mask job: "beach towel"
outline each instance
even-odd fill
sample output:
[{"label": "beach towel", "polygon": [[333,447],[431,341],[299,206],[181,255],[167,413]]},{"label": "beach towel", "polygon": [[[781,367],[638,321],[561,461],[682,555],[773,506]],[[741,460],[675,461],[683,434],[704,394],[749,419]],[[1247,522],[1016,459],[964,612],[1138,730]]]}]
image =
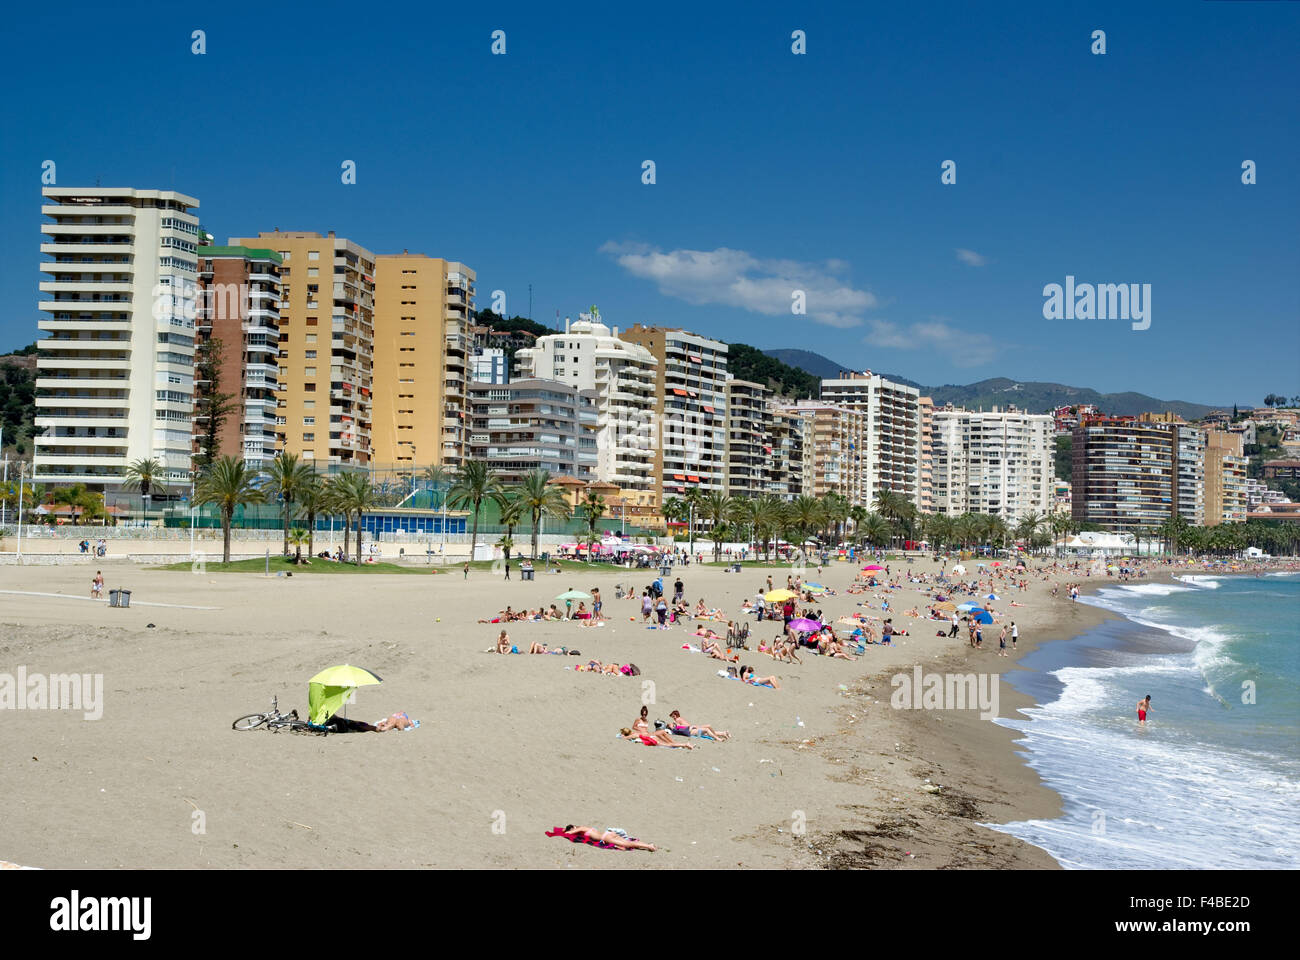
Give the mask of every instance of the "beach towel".
[{"label": "beach towel", "polygon": [[624,849],[615,845],[593,839],[584,833],[566,833],[561,827],[557,826],[546,832],[547,837],[560,837],[575,843],[590,845],[603,849],[619,850]]}]

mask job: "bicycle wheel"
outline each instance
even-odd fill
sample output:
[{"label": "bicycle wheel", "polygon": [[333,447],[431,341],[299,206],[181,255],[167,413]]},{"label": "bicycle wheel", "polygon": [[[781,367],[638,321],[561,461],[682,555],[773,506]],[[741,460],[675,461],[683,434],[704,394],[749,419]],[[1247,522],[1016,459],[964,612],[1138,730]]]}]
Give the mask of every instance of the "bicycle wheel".
[{"label": "bicycle wheel", "polygon": [[266,714],[251,714],[241,717],[232,723],[232,730],[245,731],[255,729],[267,720]]}]

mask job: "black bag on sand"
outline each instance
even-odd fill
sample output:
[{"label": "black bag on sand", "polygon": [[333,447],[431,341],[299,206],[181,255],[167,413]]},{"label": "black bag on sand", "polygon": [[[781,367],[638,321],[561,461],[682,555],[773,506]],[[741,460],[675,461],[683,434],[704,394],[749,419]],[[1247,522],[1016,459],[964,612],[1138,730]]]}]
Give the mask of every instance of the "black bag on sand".
[{"label": "black bag on sand", "polygon": [[641,671],[637,665],[633,663],[627,664],[631,676],[637,676],[641,675]]},{"label": "black bag on sand", "polygon": [[576,656],[580,656],[580,651],[576,650],[567,650],[568,655]]}]

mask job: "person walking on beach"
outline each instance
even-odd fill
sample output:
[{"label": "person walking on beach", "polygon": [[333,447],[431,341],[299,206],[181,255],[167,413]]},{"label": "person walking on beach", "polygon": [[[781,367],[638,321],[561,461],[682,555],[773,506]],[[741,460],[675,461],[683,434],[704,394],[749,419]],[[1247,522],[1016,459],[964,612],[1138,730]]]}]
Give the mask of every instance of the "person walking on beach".
[{"label": "person walking on beach", "polygon": [[951,615],[951,628],[948,637],[951,638],[958,636],[959,624],[959,615],[954,611]]},{"label": "person walking on beach", "polygon": [[1017,650],[1018,632],[1018,627],[1015,621],[1011,621],[1010,627],[1011,627],[1012,650]]},{"label": "person walking on beach", "polygon": [[603,619],[602,610],[603,605],[599,588],[593,587],[592,592],[593,601],[592,620],[597,621]]},{"label": "person walking on beach", "polygon": [[504,579],[509,582],[510,579],[510,561],[506,559],[504,567]]},{"label": "person walking on beach", "polygon": [[102,599],[102,594],[104,582],[102,571],[97,570],[96,574],[92,581],[91,599]]},{"label": "person walking on beach", "polygon": [[463,579],[467,580],[470,567],[469,561],[467,561],[464,566],[463,571]]},{"label": "person walking on beach", "polygon": [[1148,693],[1143,699],[1138,701],[1136,706],[1137,708],[1138,722],[1140,726],[1145,726],[1147,714],[1150,711],[1151,697]]}]

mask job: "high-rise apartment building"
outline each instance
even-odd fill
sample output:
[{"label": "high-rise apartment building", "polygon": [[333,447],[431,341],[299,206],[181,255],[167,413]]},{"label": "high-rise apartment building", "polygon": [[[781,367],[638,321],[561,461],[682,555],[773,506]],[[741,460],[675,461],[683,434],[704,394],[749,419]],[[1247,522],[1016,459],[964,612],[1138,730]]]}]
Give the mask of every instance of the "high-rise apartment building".
[{"label": "high-rise apartment building", "polygon": [[900,494],[919,507],[920,494],[921,422],[919,404],[919,389],[890,381],[866,371],[841,378],[822,380],[820,394],[822,402],[851,408],[863,414],[864,447],[862,451],[865,476],[860,499],[853,502],[872,506],[879,492],[886,490]]},{"label": "high-rise apartment building", "polygon": [[624,491],[640,491],[659,496],[655,471],[655,390],[658,362],[648,350],[619,338],[617,329],[600,322],[598,314],[584,314],[578,322],[565,321],[565,332],[538,337],[532,347],[517,350],[518,377],[557,380],[583,390],[595,390],[598,410],[598,447],[597,478],[602,481],[615,484]]},{"label": "high-rise apartment building", "polygon": [[1177,424],[1087,420],[1072,431],[1072,517],[1078,523],[1095,523],[1107,531],[1131,532],[1138,527],[1156,527],[1177,512],[1193,525],[1201,525],[1204,517],[1204,436],[1197,429]]},{"label": "high-rise apartment building", "polygon": [[813,448],[812,421],[790,411],[774,406],[769,411],[769,433],[763,449],[766,456],[766,491],[783,500],[793,500],[811,492],[813,468],[811,457]]},{"label": "high-rise apartment building", "polygon": [[805,444],[805,462],[811,466],[810,474],[806,472],[802,493],[820,498],[831,492],[844,497],[852,504],[865,504],[864,493],[866,477],[862,453],[867,415],[858,409],[805,399],[793,405],[784,405],[780,409],[784,412],[807,420],[810,444]]},{"label": "high-rise apartment building", "polygon": [[1050,511],[1053,499],[1052,475],[1054,418],[1050,415],[1032,415],[1010,408],[1003,410],[995,407],[990,411],[969,411],[948,406],[934,411],[932,436],[933,490],[935,512],[953,517],[970,512],[996,515],[1012,525],[1030,514],[1040,516]]},{"label": "high-rise apartment building", "polygon": [[242,247],[198,247],[198,294],[195,328],[196,349],[209,354],[206,366],[215,377],[204,377],[203,364],[196,364],[196,402],[194,420],[194,454],[202,454],[208,439],[215,400],[229,396],[224,416],[218,416],[211,457],[240,456],[251,470],[264,470],[276,453],[277,433],[278,337],[281,257],[273,250]]},{"label": "high-rise apartment building", "polygon": [[656,359],[659,373],[655,386],[655,411],[658,424],[658,441],[654,453],[654,472],[662,498],[682,496],[689,488],[722,492],[726,487],[727,405],[727,344],[680,330],[636,325],[622,333],[623,340],[643,346]]},{"label": "high-rise apartment building", "polygon": [[930,514],[935,512],[933,446],[934,414],[935,409],[933,399],[929,397],[918,397],[918,409],[920,424],[920,448],[918,494],[917,506],[922,514]]},{"label": "high-rise apartment building", "polygon": [[1244,523],[1249,506],[1246,487],[1248,458],[1244,456],[1244,446],[1241,434],[1212,430],[1205,434],[1205,500],[1204,523],[1207,527],[1225,523]]},{"label": "high-rise apartment building", "polygon": [[380,465],[440,464],[452,469],[462,464],[465,455],[469,350],[468,329],[473,310],[476,274],[463,264],[406,252],[396,255],[379,255],[375,260],[372,435],[373,461]]},{"label": "high-rise apartment building", "polygon": [[488,461],[500,480],[506,483],[516,483],[533,470],[547,470],[555,477],[570,477],[583,482],[594,482],[597,463],[598,396],[596,390],[581,390],[556,380],[517,379],[507,384],[473,382],[468,385],[470,420],[468,435],[469,457]]},{"label": "high-rise apartment building", "polygon": [[375,255],[351,241],[328,233],[271,231],[249,238],[230,238],[229,245],[273,249],[281,258],[282,297],[280,302],[277,410],[278,446],[309,463],[328,468],[367,466],[372,458],[372,383]]},{"label": "high-rise apartment building", "polygon": [[50,276],[39,289],[53,296],[37,304],[47,314],[37,325],[51,336],[38,341],[34,481],[45,483],[85,483],[100,490],[120,486],[126,465],[145,458],[161,462],[166,483],[181,485],[190,481],[193,407],[194,301],[199,224],[195,213],[199,200],[171,190],[52,186],[43,188],[43,232],[41,272]]},{"label": "high-rise apartment building", "polygon": [[765,385],[732,378],[726,382],[726,399],[727,435],[725,454],[725,492],[731,496],[754,498],[768,492],[768,464],[771,458],[772,419],[769,409],[770,390]]}]

